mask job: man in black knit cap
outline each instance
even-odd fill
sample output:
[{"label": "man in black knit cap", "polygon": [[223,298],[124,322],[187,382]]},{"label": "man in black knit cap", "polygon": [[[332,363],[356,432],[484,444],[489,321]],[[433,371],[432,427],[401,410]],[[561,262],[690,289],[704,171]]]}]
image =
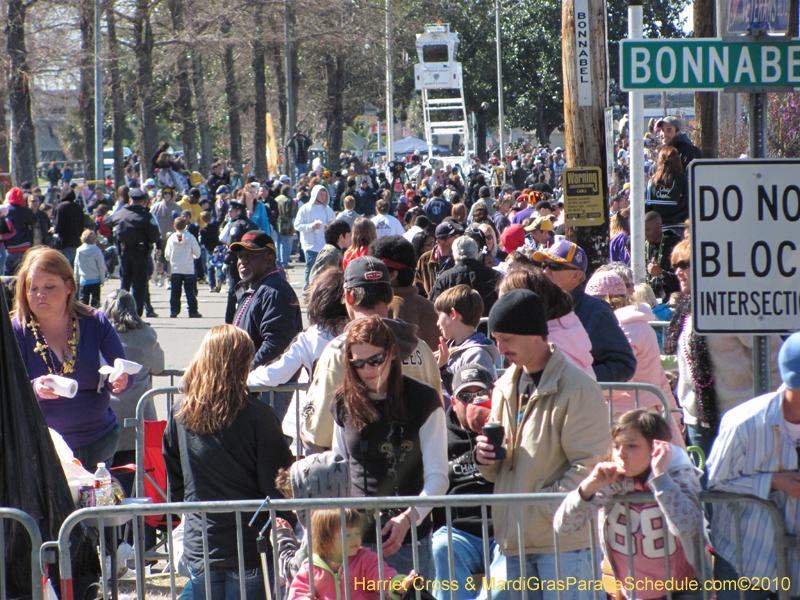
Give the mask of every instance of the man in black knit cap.
[{"label": "man in black knit cap", "polygon": [[[489,327],[500,351],[513,364],[496,383],[493,392],[490,422],[503,425],[506,438],[506,458],[495,460],[495,448],[485,435],[477,436],[477,460],[482,476],[495,483],[494,494],[567,492],[576,489],[598,461],[606,457],[611,445],[607,408],[600,386],[585,373],[568,361],[558,348],[547,342],[548,331],[546,310],[540,297],[528,289],[516,289],[503,295],[493,306],[489,316]],[[515,581],[521,577],[520,559],[525,560],[527,577],[536,576],[541,580],[557,580],[553,528],[554,505],[524,504],[520,519],[514,505],[493,506],[492,514],[495,541],[507,559],[506,580]],[[562,572],[581,580],[592,580],[589,526],[558,536]],[[564,600],[591,598],[593,594],[572,588],[562,593]],[[520,548],[517,523],[524,524],[524,547]],[[543,600],[555,600],[557,593],[544,591]],[[510,599],[521,598],[520,591],[510,590]]]}]

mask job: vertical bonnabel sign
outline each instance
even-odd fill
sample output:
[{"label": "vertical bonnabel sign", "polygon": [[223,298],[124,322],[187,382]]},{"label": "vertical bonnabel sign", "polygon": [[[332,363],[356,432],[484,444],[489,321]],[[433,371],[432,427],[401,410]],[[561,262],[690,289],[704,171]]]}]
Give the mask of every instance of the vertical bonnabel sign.
[{"label": "vertical bonnabel sign", "polygon": [[576,46],[575,51],[578,97],[578,106],[592,106],[592,85],[590,43],[589,10],[588,0],[575,0],[574,5]]},{"label": "vertical bonnabel sign", "polygon": [[800,160],[696,160],[691,163],[691,241],[692,307],[694,328],[700,334],[783,334],[800,329],[800,193]]}]

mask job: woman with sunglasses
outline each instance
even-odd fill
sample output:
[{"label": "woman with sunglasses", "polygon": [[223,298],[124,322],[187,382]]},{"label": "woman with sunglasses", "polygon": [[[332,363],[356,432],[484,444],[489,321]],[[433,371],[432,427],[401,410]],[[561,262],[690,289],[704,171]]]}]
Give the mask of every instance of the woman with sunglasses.
[{"label": "woman with sunglasses", "polygon": [[[675,246],[671,255],[671,263],[680,284],[682,294],[664,339],[663,354],[676,354],[678,362],[678,379],[676,395],[682,408],[689,445],[699,446],[708,458],[722,416],[725,412],[753,397],[753,337],[730,335],[701,336],[693,331],[691,308],[691,246],[688,236]],[[776,362],[772,360],[771,376],[772,390],[781,382]],[[782,343],[779,336],[770,336],[771,356],[776,356]],[[705,488],[706,476],[701,480]]]},{"label": "woman with sunglasses", "polygon": [[[350,472],[350,495],[354,497],[443,495],[449,489],[445,417],[439,396],[433,388],[402,374],[400,357],[394,333],[379,316],[371,316],[356,320],[347,332],[345,351],[349,361],[342,386],[335,394],[332,409],[335,421],[332,449],[348,460]],[[382,550],[388,564],[400,572],[409,572],[413,568],[422,576],[431,579],[434,575],[430,533],[432,529],[431,508],[416,506],[416,519],[419,565],[414,567],[411,541],[412,509],[392,509],[381,513]],[[364,543],[375,550],[376,534],[374,524],[365,531]]]}]

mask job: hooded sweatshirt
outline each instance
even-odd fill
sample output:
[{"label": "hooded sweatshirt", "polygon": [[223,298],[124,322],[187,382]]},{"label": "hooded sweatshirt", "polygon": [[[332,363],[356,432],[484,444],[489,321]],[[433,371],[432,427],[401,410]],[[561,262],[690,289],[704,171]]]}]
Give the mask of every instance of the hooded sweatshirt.
[{"label": "hooded sweatshirt", "polygon": [[173,274],[194,275],[195,271],[194,259],[201,257],[201,250],[198,242],[194,235],[185,231],[180,232],[175,231],[168,238],[165,249],[165,257],[170,263]]},{"label": "hooded sweatshirt", "polygon": [[567,360],[589,375],[592,379],[597,380],[592,366],[593,362],[591,341],[583,325],[573,310],[566,315],[557,319],[552,319],[547,322],[548,328],[548,340],[561,350]]},{"label": "hooded sweatshirt", "polygon": [[[318,253],[325,245],[324,229],[326,224],[336,218],[334,212],[327,203],[321,206],[316,204],[316,200],[319,193],[326,190],[323,186],[317,185],[312,189],[310,200],[299,209],[294,221],[294,226],[296,230],[300,232],[301,236],[302,247],[304,251],[309,251]],[[322,226],[315,230],[313,226],[318,220]]]},{"label": "hooded sweatshirt", "polygon": [[[656,334],[649,322],[656,320],[650,308],[645,304],[634,304],[616,310],[615,315],[633,350],[638,365],[630,383],[646,383],[659,387],[666,397],[671,409],[679,409],[661,363],[661,356]],[[613,397],[613,413],[617,415],[636,408],[635,392],[615,391]],[[639,392],[639,407],[656,407],[659,412],[664,409],[662,403],[654,393]],[[672,419],[673,441],[681,447],[685,447],[676,419],[679,419],[679,413],[675,412]]]},{"label": "hooded sweatshirt", "polygon": [[[332,444],[334,421],[330,406],[336,391],[343,385],[347,359],[344,351],[346,335],[342,334],[329,343],[317,362],[313,378],[306,395],[307,402],[301,409],[301,438],[306,446],[312,448],[330,448]],[[402,363],[402,373],[429,385],[441,395],[442,386],[436,359],[428,345],[416,336],[417,326],[395,319],[382,319],[395,334]]]},{"label": "hooded sweatshirt", "polygon": [[[588,502],[582,499],[577,488],[570,492],[564,500],[555,515],[553,522],[555,530],[560,534],[570,534],[580,531],[599,507],[598,520],[601,546],[614,572],[614,580],[623,580],[629,576],[628,555],[624,550],[626,543],[619,541],[625,539],[625,507],[623,503],[615,503],[606,508],[609,497],[642,491],[652,491],[656,501],[630,504],[631,513],[638,513],[639,519],[630,519],[638,526],[631,532],[637,548],[661,545],[655,552],[635,552],[633,559],[636,580],[665,581],[663,549],[666,545],[663,535],[662,511],[666,518],[669,535],[675,539],[668,545],[673,551],[670,555],[670,575],[675,582],[699,577],[704,556],[703,515],[699,499],[701,470],[695,468],[685,451],[672,444],[673,456],[666,473],[656,477],[651,472],[645,485],[636,483],[633,478],[623,477],[599,491]],[[649,582],[646,591],[637,591],[636,597],[645,600],[664,596],[663,591],[655,591]]]},{"label": "hooded sweatshirt", "polygon": [[[351,600],[378,600],[380,596],[377,585],[381,582],[379,575],[378,555],[370,550],[362,547],[354,556],[348,559],[348,584]],[[343,566],[335,573],[319,555],[313,554],[315,600],[345,600],[345,593],[343,577],[344,573]],[[289,600],[304,600],[311,597],[310,578],[310,568],[307,559],[289,587]],[[393,585],[399,585],[404,578],[396,570],[384,563],[385,597],[399,600],[401,596],[392,590]]]},{"label": "hooded sweatshirt", "polygon": [[447,365],[447,373],[441,373],[448,392],[452,393],[452,378],[456,371],[464,365],[474,363],[481,365],[491,372],[492,378],[496,380],[496,372],[495,367],[499,358],[499,353],[493,340],[489,339],[482,332],[476,332],[459,345],[451,345],[449,349],[450,353]]},{"label": "hooded sweatshirt", "polygon": [[12,188],[8,193],[6,197],[7,203],[11,205],[7,217],[13,224],[16,231],[15,235],[6,239],[5,244],[8,253],[13,254],[24,253],[33,244],[33,227],[37,224],[38,220],[32,210],[26,206],[23,194],[21,188]]}]

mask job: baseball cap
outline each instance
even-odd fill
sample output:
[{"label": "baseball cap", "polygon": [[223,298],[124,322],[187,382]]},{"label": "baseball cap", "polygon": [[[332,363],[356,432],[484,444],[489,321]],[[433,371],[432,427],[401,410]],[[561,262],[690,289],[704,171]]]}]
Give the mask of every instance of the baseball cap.
[{"label": "baseball cap", "polygon": [[287,183],[290,182],[290,178],[289,176],[285,174],[280,177],[280,181],[283,183]]},{"label": "baseball cap", "polygon": [[174,194],[174,190],[169,186],[163,186],[165,187],[161,188],[162,195],[165,194],[169,193],[170,194]]},{"label": "baseball cap", "polygon": [[348,289],[356,288],[374,284],[384,284],[391,285],[391,281],[388,269],[384,262],[375,257],[367,256],[363,256],[350,261],[347,266],[344,275],[344,287]]},{"label": "baseball cap", "polygon": [[144,191],[139,188],[134,188],[129,191],[129,198],[135,202],[139,202],[144,199],[146,195]]},{"label": "baseball cap", "polygon": [[451,221],[444,221],[438,225],[435,230],[435,238],[438,240],[443,240],[463,233],[461,226],[456,224]]},{"label": "baseball cap", "polygon": [[525,232],[521,225],[517,224],[513,224],[506,227],[503,231],[500,237],[500,241],[505,251],[510,253],[516,250],[525,243]]},{"label": "baseball cap", "polygon": [[155,187],[155,181],[151,178],[152,179],[147,179],[144,184],[144,187]]},{"label": "baseball cap", "polygon": [[682,123],[681,119],[675,116],[668,116],[661,119],[656,123],[655,127],[659,128],[666,124],[674,127],[678,131],[682,129]]},{"label": "baseball cap", "polygon": [[200,190],[196,188],[193,188],[189,190],[189,197],[194,197],[198,198],[202,195],[201,194]]},{"label": "baseball cap", "polygon": [[236,252],[243,250],[250,250],[255,251],[269,249],[275,253],[276,247],[273,238],[262,230],[253,230],[244,234],[241,241],[231,244],[230,250]]},{"label": "baseball cap", "polygon": [[564,151],[563,150],[561,147],[556,147],[554,152],[556,153],[560,153]]},{"label": "baseball cap", "polygon": [[539,262],[545,262],[549,260],[563,264],[570,264],[579,268],[585,272],[588,265],[588,260],[585,251],[575,244],[566,240],[561,240],[549,248],[542,251],[537,251],[534,253],[533,260]]},{"label": "baseball cap", "polygon": [[229,188],[225,185],[220,185],[216,190],[216,194],[220,194],[229,193]]},{"label": "baseball cap", "polygon": [[467,387],[476,386],[484,390],[492,390],[494,383],[492,375],[485,367],[477,363],[467,363],[458,368],[454,375],[452,384],[454,396]]},{"label": "baseball cap", "polygon": [[537,217],[532,224],[525,228],[525,231],[529,232],[538,231],[553,231],[553,226],[552,222],[549,218],[545,217]]},{"label": "baseball cap", "polygon": [[623,185],[623,190],[627,190],[631,187],[631,183],[629,182],[625,182]]},{"label": "baseball cap", "polygon": [[231,200],[229,203],[231,208],[237,208],[243,210],[245,210],[246,207],[244,203],[239,200]]}]

